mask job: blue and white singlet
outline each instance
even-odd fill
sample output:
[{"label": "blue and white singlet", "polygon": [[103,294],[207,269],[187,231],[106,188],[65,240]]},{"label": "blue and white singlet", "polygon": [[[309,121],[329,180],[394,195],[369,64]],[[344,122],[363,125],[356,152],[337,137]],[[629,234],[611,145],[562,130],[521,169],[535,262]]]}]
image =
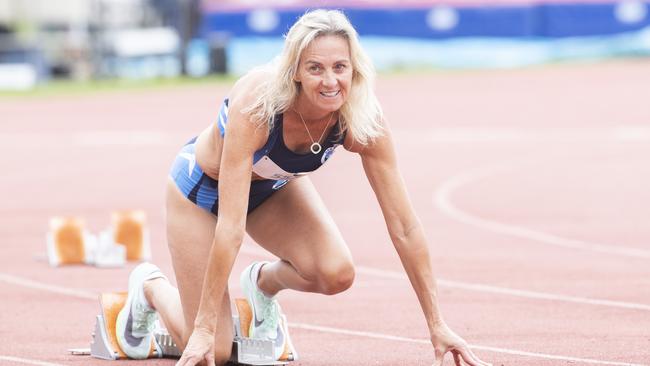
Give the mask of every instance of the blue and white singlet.
[{"label": "blue and white singlet", "polygon": [[[321,144],[322,148],[318,155],[310,152],[303,154],[293,152],[285,145],[283,135],[283,117],[281,113],[274,117],[273,125],[265,145],[254,153],[253,162],[253,172],[264,179],[251,181],[248,211],[249,213],[258,206],[289,181],[314,171],[324,164],[332,155],[337,147],[341,145],[345,135],[340,133],[340,125],[338,121]],[[195,154],[195,137],[186,144],[177,155],[170,172],[170,176],[184,195],[192,202],[216,215],[218,211],[218,181],[206,175],[196,163]],[[222,137],[225,137],[228,119],[228,99],[225,99],[221,106],[216,124]]]}]

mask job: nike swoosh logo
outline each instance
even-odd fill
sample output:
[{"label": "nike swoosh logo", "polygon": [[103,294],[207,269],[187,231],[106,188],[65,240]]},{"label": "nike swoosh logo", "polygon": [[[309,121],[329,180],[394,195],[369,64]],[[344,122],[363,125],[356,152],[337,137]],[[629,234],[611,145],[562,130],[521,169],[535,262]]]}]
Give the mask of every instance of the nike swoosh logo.
[{"label": "nike swoosh logo", "polygon": [[258,327],[264,323],[264,320],[260,321],[257,321],[259,320],[255,317],[254,321],[255,327]]},{"label": "nike swoosh logo", "polygon": [[132,330],[133,322],[132,314],[129,310],[129,313],[124,333],[124,337],[128,344],[133,347],[136,347],[140,345],[143,339],[144,338],[138,338],[133,336],[132,334]]},{"label": "nike swoosh logo", "polygon": [[[253,298],[251,302],[252,309],[253,315],[254,325],[256,329],[258,327],[265,322],[263,321],[265,320],[259,321],[257,317],[255,305],[254,298]],[[250,281],[253,286],[255,286],[255,284],[251,276],[253,271],[250,271],[249,276]],[[254,297],[254,293],[253,296]]]}]

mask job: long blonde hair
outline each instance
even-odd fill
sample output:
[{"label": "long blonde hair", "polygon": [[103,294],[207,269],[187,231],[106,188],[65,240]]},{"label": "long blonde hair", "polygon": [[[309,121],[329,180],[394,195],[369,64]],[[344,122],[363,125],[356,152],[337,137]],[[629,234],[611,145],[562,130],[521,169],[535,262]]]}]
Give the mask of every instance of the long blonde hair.
[{"label": "long blonde hair", "polygon": [[319,9],[305,13],[290,29],[286,36],[283,51],[275,61],[262,68],[271,70],[271,77],[259,86],[259,97],[241,112],[249,115],[252,120],[272,126],[274,116],[290,109],[299,95],[300,87],[294,78],[299,66],[300,56],[313,40],[320,36],[333,35],[341,36],[348,41],[353,72],[351,89],[348,98],[339,111],[339,117],[342,132],[349,131],[356,142],[366,145],[370,140],[381,135],[383,112],[374,92],[375,69],[372,63],[360,45],[356,31],[342,11]]}]

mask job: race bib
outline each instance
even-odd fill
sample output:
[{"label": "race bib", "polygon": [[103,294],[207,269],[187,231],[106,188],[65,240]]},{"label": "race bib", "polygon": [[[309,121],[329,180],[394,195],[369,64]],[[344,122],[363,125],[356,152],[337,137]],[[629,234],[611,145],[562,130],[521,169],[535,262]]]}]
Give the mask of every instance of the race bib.
[{"label": "race bib", "polygon": [[274,162],[267,156],[265,155],[256,162],[254,164],[252,169],[254,173],[261,177],[268,179],[281,180],[291,180],[308,174],[308,172],[291,173],[285,171]]}]

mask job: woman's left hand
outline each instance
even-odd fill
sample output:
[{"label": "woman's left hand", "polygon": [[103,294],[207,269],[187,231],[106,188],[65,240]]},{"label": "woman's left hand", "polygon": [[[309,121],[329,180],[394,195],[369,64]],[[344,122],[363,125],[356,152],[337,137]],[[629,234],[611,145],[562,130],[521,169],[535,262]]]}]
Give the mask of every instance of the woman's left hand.
[{"label": "woman's left hand", "polygon": [[434,328],[431,335],[431,342],[434,348],[435,354],[435,361],[433,366],[442,366],[445,353],[451,352],[456,366],[461,366],[461,358],[467,365],[474,366],[491,366],[491,364],[482,361],[473,353],[465,341],[451,330],[446,324],[442,323]]}]

